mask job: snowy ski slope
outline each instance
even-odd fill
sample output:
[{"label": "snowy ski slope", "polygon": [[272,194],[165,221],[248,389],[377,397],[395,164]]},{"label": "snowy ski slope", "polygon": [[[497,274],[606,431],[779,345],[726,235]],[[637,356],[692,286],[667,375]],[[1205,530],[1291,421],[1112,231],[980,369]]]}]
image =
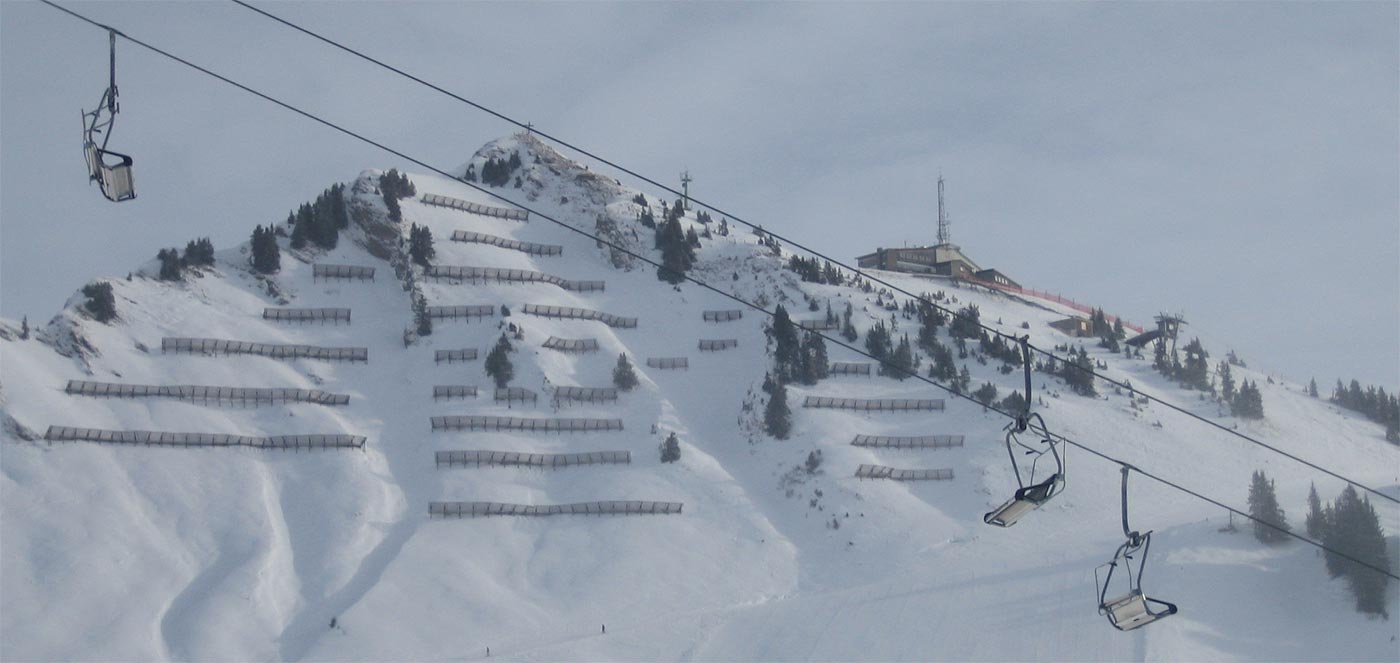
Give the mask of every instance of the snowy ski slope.
[{"label": "snowy ski slope", "polygon": [[[388,223],[370,172],[348,189],[371,212],[343,232],[336,250],[283,251],[274,294],[247,267],[247,245],[220,251],[216,265],[176,285],[153,280],[153,263],[131,280],[112,278],[120,320],[105,326],[79,315],[80,294],[30,340],[19,341],[8,321],[0,345],[0,403],[6,423],[0,458],[0,660],[464,660],[491,656],[530,660],[1398,660],[1395,622],[1357,615],[1343,581],[1328,579],[1316,550],[1301,544],[1262,547],[1247,531],[1226,534],[1221,510],[1137,477],[1132,487],[1133,526],[1156,531],[1144,588],[1181,606],[1181,613],[1137,632],[1119,634],[1097,614],[1093,572],[1120,544],[1117,467],[1070,449],[1068,492],[1008,530],[984,526],[980,516],[1009,497],[1014,484],[1002,440],[1003,418],[916,380],[837,375],[812,387],[789,387],[795,434],[781,442],[760,433],[767,317],[750,308],[735,322],[704,322],[702,311],[735,308],[735,303],[687,284],[674,288],[588,239],[533,215],[525,222],[403,199],[403,225]],[[1040,410],[1054,431],[1242,508],[1252,470],[1266,470],[1294,527],[1300,529],[1310,480],[1331,500],[1341,483],[1154,405],[1139,409],[1104,384],[1097,399],[1078,397],[1053,377],[1035,376]],[[1268,419],[1242,422],[1155,375],[1149,362],[1110,354],[1087,344],[1115,378],[1375,486],[1400,486],[1400,456],[1376,426],[1252,369],[1235,373],[1261,383]],[[650,231],[636,223],[635,192],[574,164],[531,138],[513,136],[483,146],[472,163],[520,151],[522,186],[495,190],[592,233],[607,216],[613,239],[654,258]],[[730,236],[705,239],[693,275],[770,308],[782,301],[797,319],[810,319],[803,292],[841,312],[849,301],[860,333],[891,314],[858,288],[801,283],[748,231],[732,224]],[[576,292],[548,282],[466,282],[414,277],[430,305],[492,305],[494,317],[436,321],[433,334],[404,345],[412,307],[399,271],[410,222],[429,227],[436,239],[436,264],[528,270],[575,281],[605,281],[602,291]],[[177,449],[43,442],[49,425],[250,435],[338,433],[368,436],[366,449],[289,453],[245,448]],[[295,402],[246,407],[160,399],[102,399],[64,394],[68,380],[311,389],[351,395],[345,407]],[[1047,348],[1070,340],[1047,325],[1069,311],[934,279],[882,273],[910,291],[942,292],[952,308],[975,302],[987,321]],[[681,515],[428,519],[429,501],[483,501],[544,505],[610,500],[682,501]],[[161,353],[167,336],[369,348],[364,363]],[[622,419],[622,431],[573,433],[431,431],[428,419],[446,414]],[[546,469],[516,466],[435,468],[434,452],[472,449],[551,454],[630,450],[631,463]],[[535,403],[495,402],[483,360],[507,322],[522,326],[512,385],[538,392]],[[551,402],[554,386],[607,387],[618,353],[631,357],[642,384],[613,403]],[[947,400],[944,411],[868,412],[800,407],[805,396]],[[965,435],[962,448],[896,449],[851,446],[855,435]],[[297,324],[262,319],[264,307],[351,308],[352,324]],[[523,304],[584,308],[639,319],[636,328],[522,314]],[[418,191],[494,207],[506,204],[451,179],[409,173]],[[952,481],[856,480],[860,464],[955,471]],[[454,230],[564,248],[561,255],[538,255],[484,243],[450,242]],[[312,263],[374,266],[374,281],[313,279]],[[967,359],[974,387],[991,380],[1005,396],[1021,379]],[[548,338],[597,339],[597,352],[563,352],[542,346]],[[662,465],[656,446],[673,430],[683,442],[680,462]],[[433,385],[477,385],[477,398],[434,400]],[[689,370],[647,369],[647,357],[688,357]],[[478,349],[477,360],[437,363],[436,350]],[[1377,502],[1387,533],[1400,532],[1400,508]],[[738,339],[736,348],[700,353],[699,339]],[[825,459],[815,475],[797,469],[814,449]],[[829,343],[831,361],[870,361]],[[918,328],[896,312],[897,336]]]}]

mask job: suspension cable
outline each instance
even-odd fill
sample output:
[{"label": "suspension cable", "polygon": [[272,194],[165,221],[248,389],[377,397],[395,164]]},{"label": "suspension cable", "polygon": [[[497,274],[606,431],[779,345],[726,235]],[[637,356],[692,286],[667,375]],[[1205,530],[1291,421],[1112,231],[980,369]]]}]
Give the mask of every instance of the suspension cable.
[{"label": "suspension cable", "polygon": [[[322,125],[525,211],[567,230],[658,268],[665,268],[662,264],[594,234],[573,226],[479,185],[454,176],[448,172],[302,109],[261,92],[124,33],[116,32],[123,38],[135,44]],[[1400,576],[1318,542],[1254,517],[1204,495],[1135,467],[1135,471],[1158,482],[1253,521],[1278,530],[1304,542],[1397,580]],[[889,361],[818,331],[804,330],[846,349],[876,361],[893,373],[906,375],[1013,420],[1017,416],[994,405],[984,405],[972,396],[895,365]],[[773,318],[777,317],[775,312],[683,273],[682,278],[700,287]],[[1048,432],[1054,438],[1121,466],[1127,463],[1062,435]],[[48,0],[39,1],[100,28],[110,29],[83,15]]]},{"label": "suspension cable", "polygon": [[[510,116],[443,88],[422,78],[241,0],[231,0],[235,4],[429,88],[490,115],[618,170],[677,196],[686,194],[658,181]],[[1083,366],[1030,344],[1031,350],[1121,388],[1126,388],[1170,409],[1340,480],[1400,505],[1400,499],[1334,472],[1237,430],[1230,428],[1097,372],[1092,368]],[[759,229],[775,238],[864,278],[887,287],[952,316],[955,312],[918,294],[913,293],[782,235],[773,232],[701,200],[686,195],[691,202],[753,229]],[[978,328],[1008,341],[1017,342],[1017,337],[985,325],[978,321]]]}]

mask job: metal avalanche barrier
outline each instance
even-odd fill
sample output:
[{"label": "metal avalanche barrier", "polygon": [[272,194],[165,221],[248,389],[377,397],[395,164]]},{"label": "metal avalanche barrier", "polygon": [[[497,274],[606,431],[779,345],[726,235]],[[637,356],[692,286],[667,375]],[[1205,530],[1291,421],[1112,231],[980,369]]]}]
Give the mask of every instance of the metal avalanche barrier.
[{"label": "metal avalanche barrier", "polygon": [[354,347],[324,347],[288,344],[274,344],[204,338],[164,337],[162,341],[162,352],[215,355],[224,354],[248,354],[278,359],[301,358],[332,361],[368,361],[368,348]]},{"label": "metal avalanche barrier", "polygon": [[434,265],[428,268],[426,276],[436,279],[446,279],[454,281],[490,281],[516,283],[545,283],[555,285],[566,290],[576,292],[592,292],[605,290],[605,281],[576,281],[532,270],[467,266]]},{"label": "metal avalanche barrier", "polygon": [[61,442],[80,441],[108,444],[139,446],[186,447],[231,447],[240,446],[261,449],[298,451],[304,449],[364,449],[366,437],[343,434],[321,434],[262,436],[247,436],[224,434],[144,431],[135,430],[127,431],[58,426],[50,426],[45,433],[45,440]]},{"label": "metal avalanche barrier", "polygon": [[712,352],[719,351],[738,347],[738,339],[701,339],[699,342],[699,350]]},{"label": "metal avalanche barrier", "polygon": [[688,369],[688,357],[658,357],[656,358],[647,358],[646,363],[648,367],[664,370],[683,370]]},{"label": "metal avalanche barrier", "polygon": [[591,352],[599,350],[598,340],[592,338],[582,339],[565,339],[551,336],[543,343],[543,347],[559,351],[568,352]]},{"label": "metal avalanche barrier", "polygon": [[507,387],[494,389],[494,400],[498,402],[526,402],[533,403],[538,401],[538,394],[531,390],[521,387]]},{"label": "metal avalanche barrier", "polygon": [[539,256],[556,256],[562,254],[563,246],[525,242],[477,232],[462,230],[458,230],[453,232],[450,240],[467,243],[480,243]]},{"label": "metal avalanche barrier", "polygon": [[796,321],[799,327],[805,330],[812,331],[823,331],[836,330],[840,329],[840,322],[837,320],[817,319],[819,320],[804,320]]},{"label": "metal avalanche barrier", "polygon": [[491,317],[496,314],[497,308],[492,305],[447,305],[443,306],[426,306],[426,312],[431,319],[454,319],[465,318],[469,319]]},{"label": "metal avalanche barrier", "polygon": [[375,268],[371,267],[335,264],[324,264],[318,263],[313,265],[313,281],[320,279],[339,279],[374,280]]},{"label": "metal avalanche barrier", "polygon": [[301,402],[332,406],[349,404],[349,395],[313,390],[289,388],[250,388],[190,385],[143,385],[70,380],[64,390],[71,395],[113,398],[167,398],[197,402],[232,402],[255,405],[291,402]]},{"label": "metal avalanche barrier", "polygon": [[436,206],[446,207],[463,211],[498,218],[528,222],[528,211],[496,207],[474,203],[446,196],[424,193],[421,199],[423,203]]},{"label": "metal avalanche barrier", "polygon": [[554,389],[552,400],[556,403],[563,401],[586,402],[593,403],[618,401],[618,389],[611,387],[593,387],[559,386]]},{"label": "metal avalanche barrier", "polygon": [[298,322],[320,322],[324,324],[327,320],[337,324],[343,321],[348,324],[351,322],[351,309],[347,308],[265,308],[262,317],[268,320]]},{"label": "metal avalanche barrier", "polygon": [[446,350],[435,350],[435,362],[440,363],[445,362],[450,363],[461,362],[476,360],[479,352],[475,349],[450,349]]},{"label": "metal avalanche barrier", "polygon": [[462,415],[458,416],[437,416],[429,418],[432,430],[503,431],[554,432],[576,432],[619,431],[624,429],[622,419],[558,418],[526,418],[501,416]]},{"label": "metal avalanche barrier", "polygon": [[741,319],[743,314],[743,310],[707,310],[702,313],[703,320],[707,322],[727,322]]},{"label": "metal avalanche barrier", "polygon": [[630,464],[630,451],[601,451],[578,453],[552,454],[544,454],[483,450],[463,450],[459,451],[435,451],[435,462],[437,467],[478,466],[484,465],[521,466],[553,469],[574,466],[608,464]]},{"label": "metal avalanche barrier", "polygon": [[476,398],[478,390],[476,386],[461,385],[435,385],[433,388],[433,398],[436,400],[440,399],[469,398]]},{"label": "metal avalanche barrier", "polygon": [[964,435],[891,436],[883,436],[861,435],[857,434],[851,442],[852,446],[871,448],[915,449],[964,447]]},{"label": "metal avalanche barrier", "polygon": [[661,515],[682,513],[683,503],[647,501],[601,501],[556,505],[530,505],[490,502],[431,502],[429,506],[429,517],[462,518],[484,516],[541,516],[564,515]]},{"label": "metal avalanche barrier", "polygon": [[637,326],[638,319],[634,317],[628,318],[588,309],[569,307],[526,304],[522,308],[522,313],[546,317],[593,320],[602,322],[614,328],[633,328]]},{"label": "metal avalanche barrier", "polygon": [[899,469],[877,465],[862,464],[858,467],[855,476],[862,479],[888,479],[904,481],[923,480],[950,480],[954,478],[952,469]]},{"label": "metal avalanche barrier", "polygon": [[831,362],[829,370],[829,374],[834,375],[861,375],[870,376],[872,372],[872,363],[850,362]]},{"label": "metal avalanche barrier", "polygon": [[868,411],[903,411],[926,410],[943,410],[945,405],[943,399],[856,399],[814,396],[807,396],[804,400],[803,406],[809,408],[822,408],[845,409]]}]

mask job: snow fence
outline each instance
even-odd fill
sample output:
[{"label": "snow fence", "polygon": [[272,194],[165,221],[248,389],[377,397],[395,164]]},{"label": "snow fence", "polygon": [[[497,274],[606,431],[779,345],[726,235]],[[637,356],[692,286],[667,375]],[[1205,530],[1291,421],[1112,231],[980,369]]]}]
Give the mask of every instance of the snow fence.
[{"label": "snow fence", "polygon": [[683,503],[646,501],[600,501],[557,505],[529,505],[489,502],[431,502],[429,506],[429,517],[458,518],[485,516],[540,516],[563,515],[649,515],[682,514]]},{"label": "snow fence", "polygon": [[313,282],[318,279],[339,279],[374,280],[375,267],[335,264],[326,264],[318,263],[313,265]]},{"label": "snow fence", "polygon": [[563,246],[525,242],[472,231],[458,230],[453,232],[451,240],[460,242],[473,243],[481,243],[538,256],[556,256],[562,254]]},{"label": "snow fence", "polygon": [[952,469],[899,469],[877,465],[861,464],[854,475],[862,479],[888,479],[905,481],[920,480],[950,480],[954,478]]},{"label": "snow fence", "polygon": [[127,431],[58,426],[49,426],[44,439],[52,441],[84,441],[97,443],[142,446],[188,447],[227,447],[242,446],[261,449],[286,450],[347,448],[354,449],[364,449],[366,437],[343,434],[323,434],[260,436],[248,436],[224,434],[145,431],[135,430]]},{"label": "snow fence", "polygon": [[702,314],[703,320],[707,322],[727,322],[741,319],[743,314],[743,310],[705,310]]},{"label": "snow fence", "polygon": [[435,451],[435,461],[438,468],[444,467],[494,465],[535,467],[551,469],[583,465],[614,464],[630,464],[630,451],[622,450],[556,454],[543,454],[485,450]]},{"label": "snow fence", "polygon": [[501,416],[461,415],[459,416],[437,416],[429,418],[432,430],[443,430],[498,431],[511,430],[537,432],[576,432],[619,431],[624,429],[622,419],[566,418],[526,418]]},{"label": "snow fence", "polygon": [[528,211],[489,206],[440,195],[424,193],[420,199],[425,204],[450,208],[476,214],[525,222],[528,222]]},{"label": "snow fence", "polygon": [[436,279],[447,279],[455,281],[490,281],[514,283],[544,283],[551,284],[571,292],[592,292],[605,290],[605,281],[576,281],[532,270],[487,267],[465,266],[435,265],[428,268],[427,276]]},{"label": "snow fence", "polygon": [[343,321],[348,324],[351,322],[351,309],[347,308],[264,308],[262,317],[267,320],[293,322],[319,322],[323,324],[328,321],[338,324]]},{"label": "snow fence", "polygon": [[142,385],[70,380],[65,389],[67,394],[97,397],[124,398],[168,398],[198,402],[231,402],[256,405],[267,403],[303,402],[324,405],[346,405],[349,401],[349,395],[313,390],[289,388],[252,388],[188,385]]},{"label": "snow fence", "polygon": [[699,350],[709,352],[720,351],[738,347],[738,339],[701,339],[699,342]]},{"label": "snow fence", "polygon": [[461,318],[476,318],[491,317],[496,314],[496,307],[492,305],[445,305],[441,306],[426,306],[426,314],[433,319],[450,319],[455,320]]},{"label": "snow fence", "polygon": [[903,411],[926,410],[943,410],[945,405],[943,399],[856,399],[818,396],[807,396],[804,400],[803,406],[809,408],[822,408],[845,409],[868,411]]},{"label": "snow fence", "polygon": [[599,350],[599,345],[597,340],[592,338],[578,339],[567,339],[550,336],[543,344],[544,348],[565,352],[593,352]]},{"label": "snow fence", "polygon": [[457,349],[435,350],[435,362],[440,363],[445,362],[449,363],[462,362],[475,360],[479,357],[477,349]]},{"label": "snow fence", "polygon": [[959,447],[964,447],[964,435],[893,436],[863,435],[857,434],[851,443],[852,446],[870,448],[917,449],[933,449]]},{"label": "snow fence", "polygon": [[324,347],[305,345],[261,343],[207,338],[164,337],[162,341],[162,352],[197,354],[249,354],[279,359],[300,358],[334,361],[367,361],[369,349],[361,347]]},{"label": "snow fence", "polygon": [[616,328],[636,328],[638,321],[637,317],[623,317],[594,310],[570,307],[526,304],[522,307],[522,313],[546,317],[595,320]]}]

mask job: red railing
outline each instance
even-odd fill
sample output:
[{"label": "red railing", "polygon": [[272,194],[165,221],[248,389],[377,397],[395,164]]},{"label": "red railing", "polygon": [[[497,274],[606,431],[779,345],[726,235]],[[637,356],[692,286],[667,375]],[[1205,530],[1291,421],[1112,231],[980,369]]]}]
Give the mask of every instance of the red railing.
[{"label": "red railing", "polygon": [[[964,278],[975,284],[1017,294],[1030,296],[1066,306],[1086,314],[1092,315],[1094,308],[1056,294],[973,278]],[[1123,326],[1140,334],[1144,332],[1144,328],[1122,319]],[[1106,320],[1110,323],[1121,320],[1115,316],[1105,313]]]}]

